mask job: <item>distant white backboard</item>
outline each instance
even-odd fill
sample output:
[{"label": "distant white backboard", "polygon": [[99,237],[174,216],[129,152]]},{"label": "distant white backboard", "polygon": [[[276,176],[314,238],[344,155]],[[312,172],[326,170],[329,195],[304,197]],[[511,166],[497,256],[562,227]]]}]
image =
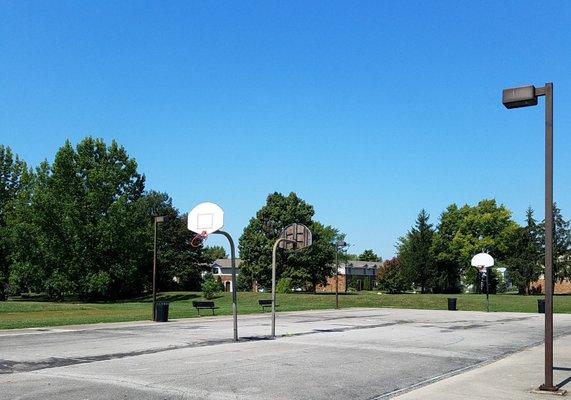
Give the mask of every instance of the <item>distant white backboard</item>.
[{"label": "distant white backboard", "polygon": [[188,216],[188,229],[198,234],[210,234],[222,228],[224,221],[224,212],[217,204],[209,202],[205,202],[199,204],[191,210]]},{"label": "distant white backboard", "polygon": [[478,268],[486,268],[494,266],[494,260],[492,256],[491,256],[487,253],[479,253],[474,256],[471,261],[471,265]]}]

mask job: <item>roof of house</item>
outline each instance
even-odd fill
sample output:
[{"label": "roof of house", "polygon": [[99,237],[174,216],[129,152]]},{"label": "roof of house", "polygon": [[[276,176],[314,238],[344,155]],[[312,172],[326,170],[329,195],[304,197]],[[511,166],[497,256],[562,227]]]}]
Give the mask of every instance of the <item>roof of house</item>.
[{"label": "roof of house", "polygon": [[345,275],[348,268],[350,275],[373,275],[376,270],[382,265],[382,262],[363,261],[351,260],[346,263],[344,262],[339,264],[339,274]]},{"label": "roof of house", "polygon": [[[231,268],[231,259],[225,258],[223,259],[218,259],[213,262],[211,266],[215,266],[216,265],[223,268]],[[242,260],[240,259],[236,259],[236,267],[239,268],[242,262]]]}]

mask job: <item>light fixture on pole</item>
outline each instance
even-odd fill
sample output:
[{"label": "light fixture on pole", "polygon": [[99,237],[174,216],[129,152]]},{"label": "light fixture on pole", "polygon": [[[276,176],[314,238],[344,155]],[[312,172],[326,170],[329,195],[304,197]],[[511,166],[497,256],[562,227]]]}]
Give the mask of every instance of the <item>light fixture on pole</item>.
[{"label": "light fixture on pole", "polygon": [[553,112],[553,83],[546,83],[545,86],[536,88],[532,85],[503,90],[502,102],[507,109],[538,105],[538,97],[545,96],[545,270],[544,274],[545,282],[545,379],[539,390],[543,391],[555,392],[560,389],[553,384],[553,231]]},{"label": "light fixture on pole", "polygon": [[157,250],[157,227],[159,223],[163,223],[168,220],[167,216],[153,216],[154,224],[154,235],[153,258],[153,268],[152,289],[153,293],[152,310],[152,318],[154,322],[156,319],[156,284]]}]

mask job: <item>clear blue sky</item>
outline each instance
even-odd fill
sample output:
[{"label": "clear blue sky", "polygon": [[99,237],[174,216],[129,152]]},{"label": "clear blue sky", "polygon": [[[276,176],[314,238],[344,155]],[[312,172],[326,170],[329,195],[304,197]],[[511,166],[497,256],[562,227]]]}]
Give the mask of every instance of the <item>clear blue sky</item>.
[{"label": "clear blue sky", "polygon": [[522,222],[527,206],[537,209],[537,218],[543,218],[543,106],[507,111],[501,104],[501,91],[504,87],[555,82],[555,196],[567,218],[571,217],[571,175],[568,158],[571,148],[571,4],[566,1],[337,1],[183,1],[179,2],[109,1],[0,1],[0,143],[10,146],[33,166],[52,157],[67,137],[75,143],[87,135],[118,140],[138,162],[150,188],[168,192],[182,212],[205,200],[217,202],[226,210],[226,229],[237,238],[271,191],[295,192],[315,207],[317,219],[340,229],[354,245],[352,253],[371,247],[385,258],[392,255],[397,238],[408,230],[421,208],[426,208],[435,224],[443,209],[452,202],[473,204],[483,198],[495,198],[513,210],[515,219]]}]

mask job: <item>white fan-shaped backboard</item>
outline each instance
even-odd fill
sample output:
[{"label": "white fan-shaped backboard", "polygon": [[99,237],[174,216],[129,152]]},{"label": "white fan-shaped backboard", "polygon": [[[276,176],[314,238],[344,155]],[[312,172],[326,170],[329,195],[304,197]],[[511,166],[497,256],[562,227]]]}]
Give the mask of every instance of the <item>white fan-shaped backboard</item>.
[{"label": "white fan-shaped backboard", "polygon": [[471,261],[471,265],[475,267],[485,267],[485,268],[494,266],[494,260],[492,256],[491,256],[487,253],[479,253],[474,256]]},{"label": "white fan-shaped backboard", "polygon": [[208,202],[203,202],[193,208],[188,215],[188,229],[199,234],[210,234],[222,228],[224,220],[224,213],[221,207],[214,203]]}]

